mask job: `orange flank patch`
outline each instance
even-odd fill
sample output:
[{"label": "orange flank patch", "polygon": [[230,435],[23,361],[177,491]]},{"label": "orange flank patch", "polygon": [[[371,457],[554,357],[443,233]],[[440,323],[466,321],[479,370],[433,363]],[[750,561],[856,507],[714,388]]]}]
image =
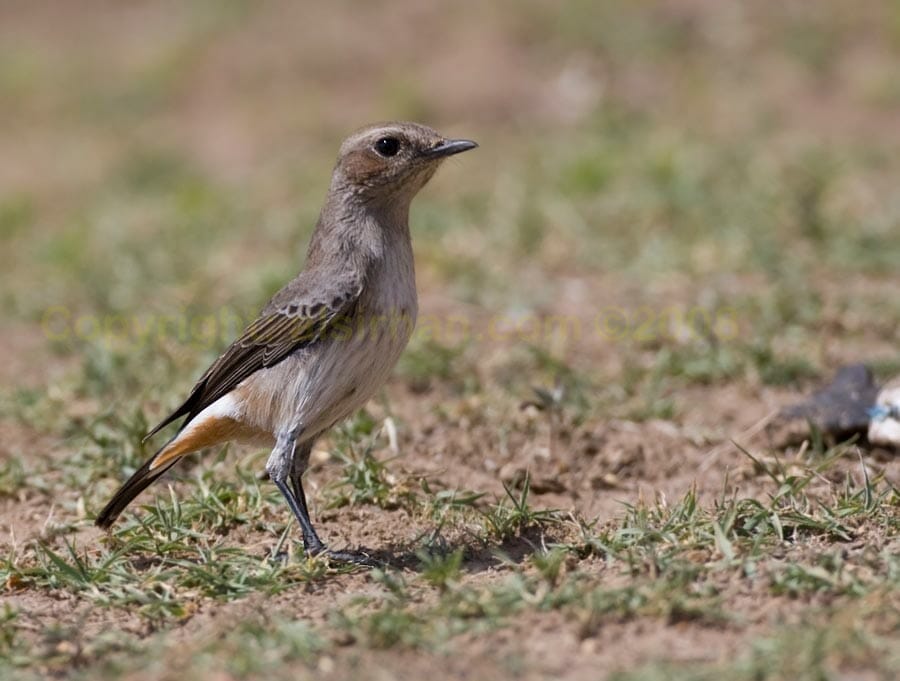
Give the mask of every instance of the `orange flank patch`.
[{"label": "orange flank patch", "polygon": [[209,417],[200,422],[192,422],[171,442],[160,451],[150,467],[151,471],[161,467],[183,456],[207,447],[225,443],[232,440],[241,440],[253,437],[259,437],[259,433],[240,422],[228,417]]}]

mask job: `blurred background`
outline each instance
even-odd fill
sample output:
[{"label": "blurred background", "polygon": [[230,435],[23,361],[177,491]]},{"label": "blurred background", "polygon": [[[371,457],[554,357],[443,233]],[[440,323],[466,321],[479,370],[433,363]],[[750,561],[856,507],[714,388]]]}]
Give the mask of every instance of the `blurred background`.
[{"label": "blurred background", "polygon": [[[412,119],[482,143],[478,151],[449,163],[413,206],[413,227],[424,315],[463,317],[473,330],[498,317],[510,324],[562,314],[583,324],[583,334],[493,338],[482,332],[417,337],[400,370],[404,388],[398,394],[474,395],[495,390],[513,410],[532,384],[567,384],[581,421],[597,415],[689,420],[726,430],[742,420],[762,390],[818,378],[833,362],[867,358],[886,374],[898,366],[897,228],[900,217],[900,6],[897,2],[664,0],[652,1],[350,2],[119,2],[87,0],[78,3],[4,2],[0,5],[0,251],[4,411],[30,423],[57,417],[54,433],[118,400],[154,419],[238,330],[235,321],[211,340],[201,333],[159,332],[147,343],[143,323],[179,330],[178,323],[226,309],[249,315],[299,269],[341,139],[358,126],[382,119]],[[738,395],[733,406],[711,416],[692,390],[730,379]]]},{"label": "blurred background", "polygon": [[[494,2],[218,0],[0,0],[0,584],[13,604],[1,612],[0,667],[47,677],[180,679],[221,667],[215,678],[264,677],[356,678],[387,669],[380,678],[421,678],[449,666],[462,678],[586,678],[659,660],[685,661],[688,678],[832,678],[829,665],[860,678],[894,678],[897,667],[897,454],[812,440],[779,446],[759,434],[761,418],[828,379],[839,363],[868,361],[881,381],[900,372],[900,2],[893,0],[499,0]],[[90,518],[150,451],[140,441],[271,295],[300,269],[341,140],[357,127],[384,119],[413,119],[481,146],[447,162],[411,207],[420,301],[419,327],[385,391],[317,446],[307,488],[318,529],[333,546],[368,546],[405,561],[403,571],[345,574],[299,557],[295,531],[275,488],[257,480],[267,452],[228,448],[194,460],[151,491],[105,539]],[[676,678],[663,669],[634,679]],[[293,560],[270,560],[285,546]]]}]

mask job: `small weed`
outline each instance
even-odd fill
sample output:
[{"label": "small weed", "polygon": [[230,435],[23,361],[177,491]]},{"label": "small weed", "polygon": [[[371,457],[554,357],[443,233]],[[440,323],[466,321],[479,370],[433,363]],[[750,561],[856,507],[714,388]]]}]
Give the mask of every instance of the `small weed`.
[{"label": "small weed", "polygon": [[16,458],[11,458],[0,462],[0,497],[13,497],[26,484],[26,473],[23,465],[20,459]]},{"label": "small weed", "polygon": [[484,525],[488,536],[495,541],[502,541],[519,535],[528,529],[535,527],[541,527],[549,523],[559,522],[561,516],[558,511],[550,509],[535,510],[529,503],[530,483],[530,475],[526,474],[520,491],[516,491],[504,483],[506,498],[486,509],[481,512]]},{"label": "small weed", "polygon": [[418,552],[417,556],[420,562],[420,574],[426,582],[443,592],[452,587],[459,577],[464,553],[463,549],[457,549],[449,553],[442,554],[437,552],[430,552],[423,549]]}]

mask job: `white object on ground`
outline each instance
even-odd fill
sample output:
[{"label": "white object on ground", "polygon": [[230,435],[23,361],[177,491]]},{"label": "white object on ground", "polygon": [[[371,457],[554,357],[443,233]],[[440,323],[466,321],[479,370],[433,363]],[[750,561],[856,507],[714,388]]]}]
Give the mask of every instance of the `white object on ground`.
[{"label": "white object on ground", "polygon": [[877,397],[875,406],[872,410],[872,419],[869,425],[868,436],[869,442],[873,444],[900,447],[900,376],[890,381],[882,388]]}]

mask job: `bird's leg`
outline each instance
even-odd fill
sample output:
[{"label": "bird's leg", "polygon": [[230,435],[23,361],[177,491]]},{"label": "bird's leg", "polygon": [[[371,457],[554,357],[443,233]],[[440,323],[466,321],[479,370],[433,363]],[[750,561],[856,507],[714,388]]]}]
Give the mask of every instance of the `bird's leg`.
[{"label": "bird's leg", "polygon": [[[266,470],[270,478],[282,494],[300,525],[305,549],[308,555],[315,555],[322,552],[325,547],[316,534],[312,526],[304,494],[298,478],[293,490],[288,485],[288,479],[293,483],[294,457],[298,446],[297,439],[299,428],[295,428],[279,433],[276,438],[276,443],[266,463]],[[310,445],[303,443],[300,453],[308,459]]]},{"label": "bird's leg", "polygon": [[[308,520],[306,526],[301,522],[305,547],[308,555],[317,555],[323,553],[333,560],[342,562],[370,566],[378,565],[368,554],[360,551],[336,551],[327,549],[316,534]],[[293,458],[290,474],[291,491],[293,496],[302,512],[309,518],[304,490],[302,484],[302,477],[308,467],[309,459],[314,440],[310,440],[297,445]]]},{"label": "bird's leg", "polygon": [[306,518],[305,523],[299,516],[305,549],[308,555],[313,556],[325,551],[325,546],[317,535],[310,521],[306,497],[302,484],[302,476],[307,468],[313,441],[307,441],[298,445],[294,452],[289,476],[291,487],[291,492],[302,515]]}]

